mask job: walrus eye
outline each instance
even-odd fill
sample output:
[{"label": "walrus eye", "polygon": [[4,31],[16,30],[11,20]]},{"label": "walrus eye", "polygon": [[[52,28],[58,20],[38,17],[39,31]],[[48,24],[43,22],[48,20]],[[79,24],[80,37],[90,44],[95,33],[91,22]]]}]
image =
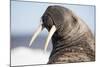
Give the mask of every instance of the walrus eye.
[{"label": "walrus eye", "polygon": [[45,24],[47,22],[48,18],[47,14],[46,16],[45,14],[42,18],[42,20]]},{"label": "walrus eye", "polygon": [[47,24],[48,17],[49,16],[46,15],[42,16],[43,25],[47,28],[48,27]]}]

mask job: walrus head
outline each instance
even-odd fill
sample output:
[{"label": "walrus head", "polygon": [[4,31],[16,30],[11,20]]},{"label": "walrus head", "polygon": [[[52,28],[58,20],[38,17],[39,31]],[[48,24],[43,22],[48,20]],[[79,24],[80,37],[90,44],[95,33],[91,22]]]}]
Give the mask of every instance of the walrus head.
[{"label": "walrus head", "polygon": [[[72,11],[64,7],[60,6],[48,6],[48,7],[44,13],[41,19],[42,23],[37,30],[33,36],[31,40],[29,45],[31,45],[34,40],[41,31],[45,28],[49,31],[49,34],[46,40],[45,46],[44,48],[46,51],[49,42],[52,37],[53,48],[55,48],[61,44],[65,44],[66,41],[66,44],[68,40],[72,41],[73,38],[75,41],[75,37],[77,39],[78,37],[82,35],[82,34],[80,35],[81,32],[84,34],[83,32],[86,27],[87,29],[86,25],[83,24],[85,23],[81,23],[79,19],[79,17],[78,17],[75,15],[74,15]],[[59,45],[56,44],[58,43]],[[72,36],[72,40],[71,38]]]},{"label": "walrus head", "polygon": [[[49,6],[45,12],[42,17],[43,24],[48,30],[49,32],[53,25],[56,27],[57,31],[60,31],[65,29],[65,25],[67,27],[72,26],[72,28],[74,24],[75,25],[77,21],[76,17],[74,17],[72,13],[71,13],[69,9],[59,6]],[[69,24],[70,24],[70,25],[69,26]]]},{"label": "walrus head", "polygon": [[[73,27],[77,24],[77,20],[75,16],[73,16],[73,15],[69,9],[59,6],[48,6],[48,7],[42,17],[42,22],[43,22],[40,26],[36,32],[33,36],[31,41],[30,42],[30,46],[34,40],[37,36],[42,30],[44,28],[45,28],[50,32],[48,36],[45,44],[45,49],[44,47],[45,51],[47,47],[50,40],[54,33],[55,31],[58,37],[59,35],[59,39],[61,35],[62,37],[64,34],[65,32],[65,34],[73,28],[71,27]],[[67,30],[68,27],[69,27],[71,28]],[[55,38],[57,38],[56,36]]]}]

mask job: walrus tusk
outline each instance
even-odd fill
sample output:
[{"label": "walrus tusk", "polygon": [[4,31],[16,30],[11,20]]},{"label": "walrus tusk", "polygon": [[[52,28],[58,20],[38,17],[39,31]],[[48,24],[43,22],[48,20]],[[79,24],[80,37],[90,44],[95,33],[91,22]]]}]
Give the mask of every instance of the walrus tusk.
[{"label": "walrus tusk", "polygon": [[31,42],[30,40],[29,46],[31,46],[33,42],[39,34],[43,29],[44,27],[43,28],[42,23],[38,28],[35,33],[32,37]]},{"label": "walrus tusk", "polygon": [[44,50],[45,52],[48,46],[48,44],[51,38],[56,30],[56,29],[55,25],[53,25],[50,31],[46,40],[45,47],[44,45]]}]

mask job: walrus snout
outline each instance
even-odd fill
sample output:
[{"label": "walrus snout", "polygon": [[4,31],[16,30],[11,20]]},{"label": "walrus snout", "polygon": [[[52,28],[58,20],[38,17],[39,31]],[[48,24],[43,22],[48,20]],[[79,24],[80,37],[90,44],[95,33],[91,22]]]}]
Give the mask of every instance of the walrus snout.
[{"label": "walrus snout", "polygon": [[47,28],[47,29],[49,32],[51,28],[54,24],[52,17],[48,14],[46,14],[42,16],[42,21],[45,28]]},{"label": "walrus snout", "polygon": [[63,23],[64,19],[64,18],[58,7],[59,6],[48,6],[48,7],[42,17],[42,19],[43,25],[47,28],[48,32],[54,24],[55,26],[57,29],[57,30],[61,28],[61,25],[65,24]]}]

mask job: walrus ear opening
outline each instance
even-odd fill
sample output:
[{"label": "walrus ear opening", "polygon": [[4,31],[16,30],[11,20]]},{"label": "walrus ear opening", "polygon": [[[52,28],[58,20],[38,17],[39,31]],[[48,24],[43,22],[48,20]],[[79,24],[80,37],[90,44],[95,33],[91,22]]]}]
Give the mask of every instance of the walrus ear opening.
[{"label": "walrus ear opening", "polygon": [[73,22],[75,25],[77,22],[77,18],[74,16],[72,16]]}]

